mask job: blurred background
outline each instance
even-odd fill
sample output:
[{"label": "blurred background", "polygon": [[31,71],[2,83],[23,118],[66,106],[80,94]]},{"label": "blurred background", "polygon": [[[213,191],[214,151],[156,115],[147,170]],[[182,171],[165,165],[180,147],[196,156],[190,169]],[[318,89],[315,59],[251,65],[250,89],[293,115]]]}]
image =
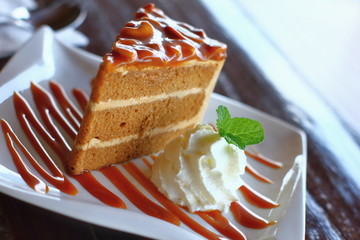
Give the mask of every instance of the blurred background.
[{"label": "blurred background", "polygon": [[[262,0],[238,0],[216,1],[203,0],[204,4],[222,21],[229,27],[228,34],[232,34],[264,71],[271,71],[271,68],[276,68],[277,63],[269,59],[272,55],[262,48],[267,43],[286,61],[288,65],[306,81],[310,83],[311,87],[325,97],[337,112],[342,115],[358,134],[360,133],[360,109],[358,105],[360,98],[360,0],[300,0],[296,1],[274,0],[270,1]],[[303,96],[305,102],[307,96]]]}]

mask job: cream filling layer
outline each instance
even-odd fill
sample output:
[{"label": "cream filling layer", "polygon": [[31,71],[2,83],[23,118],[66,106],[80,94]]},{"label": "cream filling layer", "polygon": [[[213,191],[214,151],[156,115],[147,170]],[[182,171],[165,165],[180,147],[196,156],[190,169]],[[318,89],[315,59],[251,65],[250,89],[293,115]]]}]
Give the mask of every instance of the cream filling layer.
[{"label": "cream filling layer", "polygon": [[[86,150],[92,148],[102,148],[109,147],[123,143],[125,143],[135,139],[139,138],[139,134],[133,134],[135,135],[130,135],[120,138],[113,139],[106,141],[102,141],[98,139],[94,138],[89,141],[89,143],[84,144],[75,146],[76,149],[81,150]],[[159,128],[155,128],[151,130],[146,133],[146,136],[155,136],[155,135],[164,133],[183,129],[192,125],[194,125],[198,123],[200,115],[197,115],[192,118],[191,119],[182,121],[175,124],[168,125],[167,127]]]},{"label": "cream filling layer", "polygon": [[135,105],[152,102],[166,99],[171,98],[183,98],[189,95],[201,93],[203,91],[205,91],[201,88],[193,88],[186,90],[178,91],[166,94],[161,94],[152,96],[148,96],[137,98],[133,98],[122,100],[110,100],[106,102],[101,102],[97,103],[91,102],[89,104],[91,111],[99,111],[109,109],[124,107]]}]

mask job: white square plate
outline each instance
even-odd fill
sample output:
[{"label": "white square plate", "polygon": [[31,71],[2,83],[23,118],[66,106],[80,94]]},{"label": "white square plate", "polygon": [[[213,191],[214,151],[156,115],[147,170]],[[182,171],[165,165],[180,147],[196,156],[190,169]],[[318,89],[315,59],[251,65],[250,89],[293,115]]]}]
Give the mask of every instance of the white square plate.
[{"label": "white square plate", "polygon": [[[224,214],[235,225],[241,229],[249,239],[282,239],[303,240],[305,235],[305,194],[306,158],[306,137],[302,131],[272,117],[243,104],[217,94],[213,94],[203,122],[216,122],[216,109],[218,105],[226,105],[233,116],[248,117],[260,121],[265,129],[266,140],[256,147],[262,154],[283,163],[283,169],[272,169],[250,159],[251,164],[260,172],[272,180],[274,184],[268,184],[258,181],[247,173],[244,178],[249,185],[269,198],[280,202],[281,206],[272,211],[257,208],[248,203],[244,202],[249,208],[266,219],[277,220],[277,224],[262,230],[247,229],[236,222],[230,213]],[[93,175],[106,187],[126,202],[127,209],[120,209],[107,206],[86,192],[77,181],[68,176],[79,192],[75,197],[63,193],[51,186],[47,194],[39,193],[28,187],[16,170],[2,134],[0,139],[0,189],[3,193],[34,205],[80,220],[118,230],[158,239],[203,239],[200,235],[194,232],[182,223],[179,227],[158,219],[146,215],[139,210],[124,196],[101,174],[94,170]],[[49,28],[44,27],[11,59],[0,75],[0,117],[8,121],[25,146],[30,146],[29,142],[23,132],[16,118],[12,100],[13,91],[18,91],[33,105],[29,87],[32,81],[47,89],[49,79],[54,79],[62,85],[68,93],[72,88],[79,88],[90,93],[90,82],[97,72],[100,58],[85,51],[69,47],[59,42]],[[216,232],[213,228],[198,216],[194,214],[188,214],[194,219],[211,231]],[[144,194],[157,203],[131,176],[127,176]],[[142,170],[145,174],[149,176],[149,169],[140,166],[142,161],[133,160]]]}]

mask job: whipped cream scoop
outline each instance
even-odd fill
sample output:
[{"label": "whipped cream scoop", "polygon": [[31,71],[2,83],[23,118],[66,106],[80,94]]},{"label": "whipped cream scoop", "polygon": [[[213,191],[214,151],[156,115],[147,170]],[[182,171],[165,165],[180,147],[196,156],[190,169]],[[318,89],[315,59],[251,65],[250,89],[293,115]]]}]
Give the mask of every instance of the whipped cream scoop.
[{"label": "whipped cream scoop", "polygon": [[232,144],[230,144],[215,131],[211,125],[199,125],[195,128],[186,132],[185,134],[175,139],[166,146],[163,153],[161,153],[155,162],[152,171],[151,181],[155,184],[160,191],[176,204],[187,207],[191,212],[200,211],[219,210],[223,212],[227,212],[232,201],[238,200],[237,194],[238,188],[244,183],[240,176],[245,173],[246,159],[245,152]]}]

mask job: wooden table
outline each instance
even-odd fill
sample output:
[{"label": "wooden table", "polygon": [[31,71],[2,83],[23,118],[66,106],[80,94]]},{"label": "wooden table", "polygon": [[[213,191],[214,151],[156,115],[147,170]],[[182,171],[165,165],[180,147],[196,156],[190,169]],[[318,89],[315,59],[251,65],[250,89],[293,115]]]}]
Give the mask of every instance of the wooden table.
[{"label": "wooden table", "polygon": [[[209,4],[205,7],[203,1],[187,0],[178,1],[172,0],[158,0],[153,2],[172,18],[190,23],[205,30],[209,36],[224,42],[228,45],[228,58],[214,92],[236,99],[303,129],[307,133],[308,141],[308,156],[306,210],[306,239],[360,239],[360,194],[359,183],[360,176],[354,177],[346,166],[350,164],[359,165],[359,151],[360,139],[331,107],[323,96],[311,90],[311,83],[304,80],[299,72],[294,72],[290,66],[269,60],[269,64],[275,68],[271,71],[253,54],[252,50],[247,47],[244,34],[243,39],[227,33],[221,19],[211,14],[209,8]],[[0,193],[0,239],[140,239],[138,237],[75,220],[28,204]],[[90,39],[90,43],[85,49],[96,54],[101,55],[108,51],[116,35],[125,22],[131,19],[134,11],[139,7],[144,5],[147,1],[137,0],[90,0],[83,3],[88,9],[88,17],[79,29]],[[268,46],[267,53],[277,58],[276,50]],[[1,59],[0,65],[1,69],[8,59]],[[234,22],[238,21],[241,27],[241,19],[233,18]],[[262,47],[266,46],[265,42],[258,42]],[[280,81],[285,76],[286,80]]]}]

